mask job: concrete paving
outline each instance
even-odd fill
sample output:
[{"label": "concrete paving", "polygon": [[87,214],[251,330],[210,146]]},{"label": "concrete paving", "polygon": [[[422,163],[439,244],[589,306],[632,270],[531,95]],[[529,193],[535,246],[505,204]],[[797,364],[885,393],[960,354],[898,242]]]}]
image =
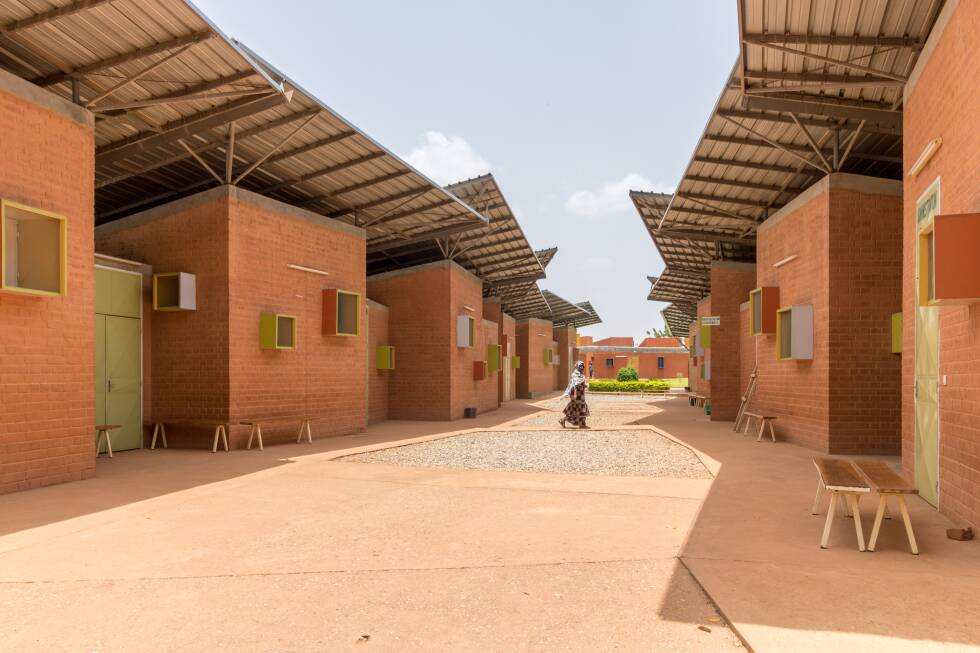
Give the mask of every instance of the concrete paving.
[{"label": "concrete paving", "polygon": [[[709,422],[701,409],[689,407],[686,401],[679,400],[663,405],[663,411],[639,422],[663,429],[718,462],[717,475],[680,557],[750,646],[757,652],[860,651],[980,651],[980,543],[947,540],[945,530],[953,525],[920,498],[911,498],[910,510],[921,555],[910,555],[901,519],[885,520],[876,552],[858,552],[852,520],[837,518],[828,550],[818,548],[825,515],[810,515],[817,477],[811,461],[816,452],[784,442],[756,442],[754,436],[735,435],[729,422]],[[866,499],[860,509],[866,536],[870,533],[876,501]]]},{"label": "concrete paving", "polygon": [[381,447],[442,437],[462,427],[491,428],[529,416],[536,408],[514,401],[492,415],[453,424],[387,422],[362,435],[230,453],[168,450],[126,452],[99,461],[97,479],[0,497],[0,650],[226,650],[527,651],[585,650],[731,651],[740,644],[677,557],[711,483],[710,479],[635,478],[417,468],[336,461],[336,457]]}]

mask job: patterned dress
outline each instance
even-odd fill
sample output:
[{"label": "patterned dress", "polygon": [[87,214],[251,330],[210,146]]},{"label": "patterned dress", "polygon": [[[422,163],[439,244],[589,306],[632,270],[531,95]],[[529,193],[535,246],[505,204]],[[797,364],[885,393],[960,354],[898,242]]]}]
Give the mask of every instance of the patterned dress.
[{"label": "patterned dress", "polygon": [[575,426],[582,427],[586,427],[586,419],[590,414],[588,406],[585,400],[586,388],[586,384],[583,382],[573,387],[569,396],[569,402],[564,409],[564,418],[568,424]]}]

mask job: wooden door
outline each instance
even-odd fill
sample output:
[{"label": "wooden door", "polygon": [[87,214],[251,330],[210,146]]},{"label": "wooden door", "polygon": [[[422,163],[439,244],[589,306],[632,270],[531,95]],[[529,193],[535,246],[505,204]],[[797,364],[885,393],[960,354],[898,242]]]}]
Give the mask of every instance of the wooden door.
[{"label": "wooden door", "polygon": [[[940,340],[938,307],[925,305],[929,297],[921,297],[922,292],[928,294],[928,284],[920,283],[920,262],[930,256],[931,238],[916,238],[916,284],[914,374],[915,422],[915,482],[921,497],[934,506],[938,505],[939,482],[938,475],[938,460],[940,427],[938,410],[940,383],[939,364]],[[938,212],[939,191],[938,184],[933,184],[917,204],[925,209],[917,212],[917,231],[920,236],[932,233],[934,215]]]},{"label": "wooden door", "polygon": [[141,380],[141,316],[142,278],[139,274],[96,268],[96,379],[96,422],[121,425],[110,434],[114,450],[136,449],[142,447]]}]

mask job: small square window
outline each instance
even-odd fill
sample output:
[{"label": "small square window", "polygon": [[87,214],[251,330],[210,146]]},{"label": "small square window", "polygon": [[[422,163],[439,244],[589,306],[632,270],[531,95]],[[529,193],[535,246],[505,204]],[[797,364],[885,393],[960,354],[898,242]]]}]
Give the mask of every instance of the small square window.
[{"label": "small square window", "polygon": [[47,296],[66,294],[67,276],[67,241],[66,220],[64,216],[2,199],[0,203],[0,289],[11,292]]},{"label": "small square window", "polygon": [[657,361],[657,365],[658,369],[664,369],[665,367],[665,358],[663,357],[658,357]]},{"label": "small square window", "polygon": [[270,313],[261,313],[260,318],[260,348],[265,349],[294,349],[296,344],[297,332],[296,316]]},{"label": "small square window", "polygon": [[614,359],[610,358],[605,359],[605,366],[608,368],[613,368],[615,363]]}]

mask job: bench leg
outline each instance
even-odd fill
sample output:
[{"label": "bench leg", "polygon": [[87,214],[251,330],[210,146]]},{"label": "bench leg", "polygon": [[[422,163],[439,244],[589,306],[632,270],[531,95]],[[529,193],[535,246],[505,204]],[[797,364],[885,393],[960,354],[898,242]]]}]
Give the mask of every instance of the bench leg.
[{"label": "bench leg", "polygon": [[774,428],[773,424],[771,420],[769,420],[769,427],[770,435],[772,439],[772,442],[776,443],[776,437],[774,432]]},{"label": "bench leg", "polygon": [[154,423],[153,433],[151,441],[151,450],[155,449],[159,430],[159,423]]},{"label": "bench leg", "polygon": [[300,443],[303,439],[304,434],[306,435],[306,439],[309,444],[313,444],[311,429],[309,420],[304,420],[300,427],[296,443]]},{"label": "bench leg", "polygon": [[866,551],[866,549],[858,503],[858,497],[852,493],[848,493],[846,497],[852,512],[858,544],[859,551]]},{"label": "bench leg", "polygon": [[221,429],[221,425],[218,425],[215,430],[213,440],[212,449],[212,453],[216,452],[220,433]]},{"label": "bench leg", "polygon": [[759,430],[757,436],[757,442],[761,442],[762,438],[764,434],[766,423],[766,419],[762,419],[758,421],[760,421]]},{"label": "bench leg", "polygon": [[907,508],[907,506],[904,495],[899,495],[898,497],[900,509],[908,538],[911,552],[916,555],[919,553]]},{"label": "bench leg", "polygon": [[817,488],[813,503],[811,510],[811,514],[816,515],[819,513],[819,508],[822,495],[824,488],[822,480],[818,477],[817,484]]},{"label": "bench leg", "polygon": [[228,442],[227,429],[225,425],[220,426],[223,443],[224,451],[227,452],[229,451],[229,446]]},{"label": "bench leg", "polygon": [[250,426],[250,432],[249,437],[247,443],[246,449],[250,451],[253,439],[253,438],[255,431],[255,425],[253,424],[251,425]]},{"label": "bench leg", "polygon": [[264,451],[264,445],[261,427],[260,423],[255,430],[257,430],[258,446],[260,451]]},{"label": "bench leg", "polygon": [[309,419],[305,421],[306,426],[307,440],[309,444],[313,444],[311,428]]},{"label": "bench leg", "polygon": [[886,495],[880,493],[878,507],[876,513],[872,531],[868,545],[868,550],[872,552],[875,551],[877,541],[884,513],[887,509],[887,500]]},{"label": "bench leg", "polygon": [[822,549],[827,549],[834,516],[837,494],[836,492],[830,492],[830,500],[820,545]]},{"label": "bench leg", "polygon": [[168,444],[166,431],[165,424],[161,422],[161,433],[163,445],[163,448],[166,449],[168,448]]}]

